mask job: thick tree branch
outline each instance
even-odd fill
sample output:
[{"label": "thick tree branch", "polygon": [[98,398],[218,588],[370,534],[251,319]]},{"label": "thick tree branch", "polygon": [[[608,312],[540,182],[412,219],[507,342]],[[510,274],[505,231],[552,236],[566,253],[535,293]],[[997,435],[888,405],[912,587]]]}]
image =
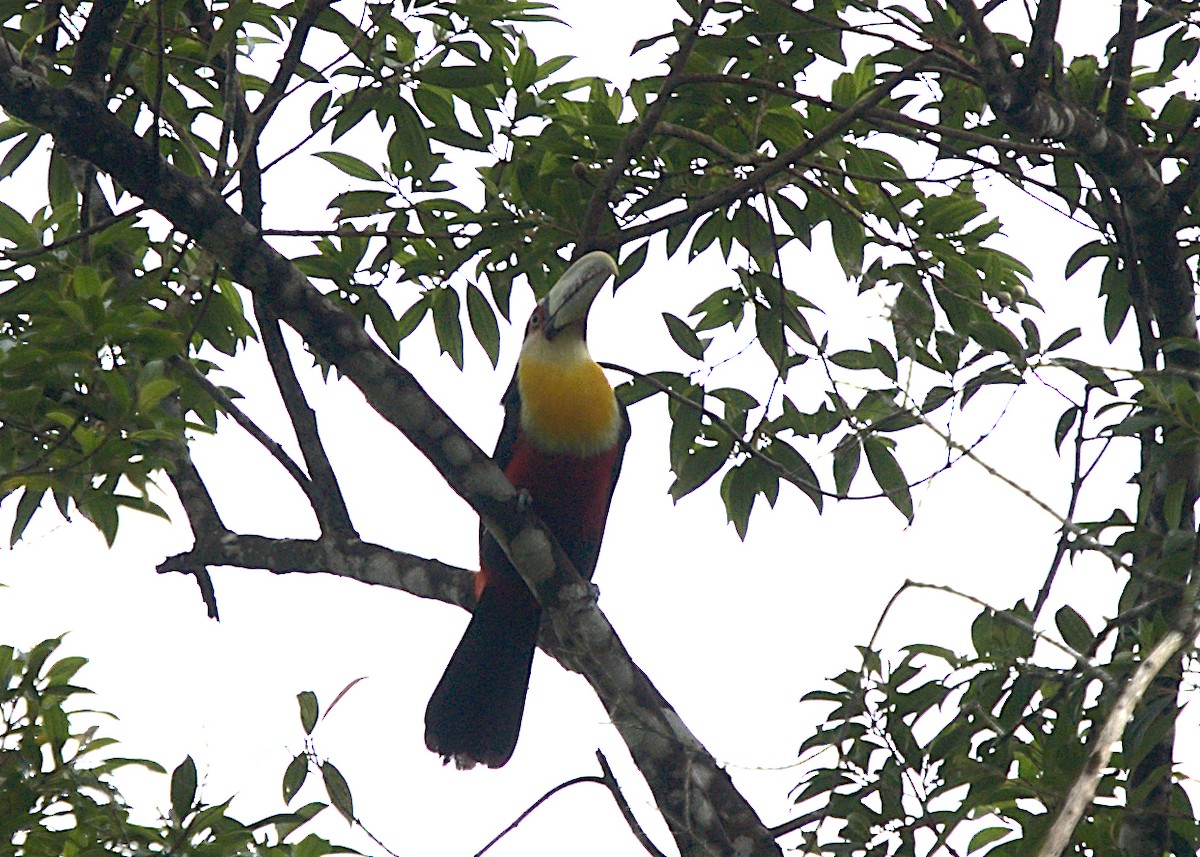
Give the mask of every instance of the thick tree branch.
[{"label": "thick tree branch", "polygon": [[72,79],[79,86],[98,95],[103,91],[104,74],[107,70],[114,34],[128,4],[128,0],[113,0],[109,2],[94,4],[75,47],[74,64]]},{"label": "thick tree branch", "polygon": [[414,595],[470,609],[474,606],[473,572],[364,541],[322,537],[316,540],[270,538],[229,532],[223,529],[218,537],[201,540],[189,551],[167,558],[157,568],[158,573],[177,572],[192,573],[195,567],[231,566],[248,569],[262,569],[278,574],[332,574],[364,583],[401,590]]},{"label": "thick tree branch", "polygon": [[1060,15],[1060,0],[1043,0],[1038,5],[1029,48],[1025,56],[1024,64],[1017,75],[1015,83],[1016,99],[1018,103],[1027,104],[1031,102],[1053,58],[1056,32]]},{"label": "thick tree branch", "polygon": [[1132,68],[1134,48],[1138,38],[1137,0],[1122,0],[1119,27],[1115,42],[1115,47],[1110,68],[1110,84],[1106,124],[1112,129],[1122,129],[1131,85]]},{"label": "thick tree branch", "polygon": [[116,117],[68,86],[58,90],[19,61],[16,51],[0,49],[0,107],[52,134],[62,146],[107,172],[212,253],[237,281],[249,288],[307,341],[311,348],[357,386],[373,409],[395,426],[436,466],[451,487],[474,507],[544,607],[574,667],[582,670],[601,700],[646,779],[681,851],[686,854],[780,854],[779,846],[728,777],[629,656],[608,621],[597,608],[592,587],[579,578],[556,543],[492,461],[450,419],[409,373],[374,343],[359,323],[316,290],[294,265],[263,241],[257,230],[200,181],[175,170]]}]

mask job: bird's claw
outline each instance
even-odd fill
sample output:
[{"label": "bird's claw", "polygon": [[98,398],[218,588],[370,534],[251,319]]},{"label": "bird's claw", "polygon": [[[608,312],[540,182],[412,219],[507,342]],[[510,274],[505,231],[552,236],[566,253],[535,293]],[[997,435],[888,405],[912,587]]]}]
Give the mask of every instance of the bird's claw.
[{"label": "bird's claw", "polygon": [[531,494],[527,489],[523,488],[517,490],[517,505],[519,510],[523,512],[532,508],[534,502]]}]

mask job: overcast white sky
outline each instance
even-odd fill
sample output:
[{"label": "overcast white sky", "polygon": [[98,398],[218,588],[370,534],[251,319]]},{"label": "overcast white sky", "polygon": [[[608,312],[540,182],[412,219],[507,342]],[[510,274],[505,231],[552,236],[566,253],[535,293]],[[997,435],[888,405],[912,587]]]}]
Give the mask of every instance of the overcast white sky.
[{"label": "overcast white sky", "polygon": [[[236,793],[235,813],[245,820],[278,811],[281,772],[302,743],[294,696],[314,689],[326,705],[350,680],[367,675],[317,730],[317,747],[349,778],[359,815],[393,850],[403,854],[472,854],[548,787],[596,769],[592,751],[604,749],[659,847],[673,848],[616,736],[584,682],[538,654],[518,752],[504,770],[461,773],[444,767],[423,748],[421,720],[426,700],[468,619],[461,610],[337,579],[218,569],[214,575],[223,621],[208,621],[191,578],[155,575],[155,564],[191,543],[186,528],[127,514],[112,552],[86,523],[65,524],[44,513],[16,549],[0,553],[3,641],[24,646],[68,630],[67,650],[93,659],[80,680],[97,691],[96,706],[121,715],[110,731],[123,740],[122,754],[149,757],[171,768],[190,752],[200,768],[205,796],[214,803]],[[802,695],[856,662],[853,645],[867,642],[884,604],[905,578],[947,583],[1004,607],[1035,592],[1054,553],[1056,522],[1013,491],[966,462],[916,491],[917,520],[910,528],[886,501],[835,504],[819,517],[805,498],[786,488],[775,511],[756,511],[745,545],[725,522],[714,485],[673,507],[668,498],[665,406],[656,399],[633,408],[634,429],[596,577],[603,607],[636,659],[771,825],[787,819],[797,748],[825,709],[797,704]],[[468,567],[476,563],[476,518],[396,432],[376,417],[348,384],[325,385],[310,371],[304,377],[356,522],[365,539]],[[665,349],[660,311],[680,314],[732,276],[714,256],[698,266],[650,264],[614,297],[607,289],[597,301],[589,334],[596,357],[640,368],[683,359]],[[254,443],[226,424],[217,438],[199,441],[195,454],[229,526],[278,537],[313,535],[312,515]],[[1088,271],[1064,285],[1062,264],[1082,233],[1044,207],[995,187],[1013,252],[1034,265],[1036,297],[1046,305],[1050,335],[1096,317],[1096,284]],[[468,345],[467,372],[458,374],[424,328],[404,349],[404,362],[471,435],[490,449],[529,301],[521,297],[495,373],[477,346]],[[632,41],[668,28],[669,3],[563,3],[570,29],[539,27],[539,54],[572,53],[582,59],[568,71],[620,77]],[[492,854],[637,854],[639,850],[602,790],[581,785],[555,798]],[[1065,508],[1069,468],[1051,448],[1050,425],[1063,407],[1048,389],[1021,390],[979,454],[1056,507]],[[883,631],[882,643],[892,648],[919,639],[964,649],[974,608],[939,594],[906,595]],[[321,204],[345,185],[333,169],[309,161],[300,196],[294,174],[269,177],[267,219],[279,227],[326,226]],[[818,285],[833,327],[878,324],[883,310],[875,301],[855,299],[826,249],[793,263],[796,276]],[[1047,618],[1065,598],[1094,619],[1110,605],[1123,580],[1096,563],[1063,569]],[[271,430],[285,431],[257,349],[251,347],[225,381],[248,394],[244,409]],[[1006,394],[974,407],[954,424],[967,441],[988,430],[1008,401]],[[135,802],[168,803],[166,779],[127,777]],[[331,813],[319,828],[327,837],[377,851]],[[1083,511],[1106,515],[1116,493]],[[12,502],[0,507],[0,532],[8,532]],[[927,465],[936,465],[936,442],[926,437]],[[1111,483],[1117,493],[1127,472],[1116,466]],[[909,477],[927,472],[913,458]]]}]

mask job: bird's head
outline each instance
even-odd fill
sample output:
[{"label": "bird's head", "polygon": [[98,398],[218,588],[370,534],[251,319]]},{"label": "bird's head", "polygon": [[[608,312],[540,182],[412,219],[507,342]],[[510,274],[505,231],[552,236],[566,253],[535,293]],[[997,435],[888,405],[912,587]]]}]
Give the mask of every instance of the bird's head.
[{"label": "bird's head", "polygon": [[603,285],[618,273],[617,263],[610,255],[602,251],[594,251],[585,255],[572,264],[535,308],[527,325],[522,356],[530,351],[539,352],[549,349],[576,348],[586,340],[586,324],[589,311],[596,296]]},{"label": "bird's head", "polygon": [[589,310],[602,285],[617,273],[617,265],[609,254],[597,250],[582,257],[565,272],[535,309],[529,321],[518,364],[517,378],[521,400],[521,424],[527,436],[543,450],[555,454],[592,455],[611,449],[617,441],[621,428],[619,409],[611,387],[600,366],[591,358],[586,341],[586,323]]}]

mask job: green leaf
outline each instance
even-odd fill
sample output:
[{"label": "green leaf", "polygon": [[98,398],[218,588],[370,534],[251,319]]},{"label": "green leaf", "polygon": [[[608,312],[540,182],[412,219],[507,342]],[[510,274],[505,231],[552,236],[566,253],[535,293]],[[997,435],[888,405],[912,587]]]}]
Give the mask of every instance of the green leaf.
[{"label": "green leaf", "polygon": [[673,314],[665,312],[662,315],[671,337],[677,346],[686,354],[696,360],[702,360],[708,342],[701,340],[687,323]]},{"label": "green leaf", "polygon": [[1072,405],[1065,410],[1058,420],[1054,434],[1054,441],[1055,449],[1061,453],[1061,446],[1069,432],[1081,415],[1080,407]]},{"label": "green leaf", "polygon": [[323,762],[320,766],[323,781],[331,803],[349,823],[354,823],[353,799],[347,782],[338,769],[330,762]]},{"label": "green leaf", "polygon": [[41,138],[41,132],[31,132],[17,140],[17,141],[0,160],[0,178],[6,178],[12,175],[28,158],[33,152]]},{"label": "green leaf", "polygon": [[452,288],[444,287],[429,292],[436,334],[441,352],[449,355],[459,369],[463,369],[464,347],[460,311],[460,300],[458,294]]},{"label": "green leaf", "polygon": [[986,845],[993,843],[1003,838],[1014,831],[1006,827],[991,827],[980,830],[973,835],[968,846],[968,853],[973,853]]},{"label": "green leaf", "polygon": [[1112,248],[1100,241],[1094,241],[1085,244],[1080,247],[1072,254],[1065,267],[1064,278],[1069,279],[1089,261],[1095,258],[1111,256]]},{"label": "green leaf", "polygon": [[829,360],[839,367],[856,370],[876,369],[876,361],[874,356],[871,352],[855,350],[845,350],[829,356]]},{"label": "green leaf", "polygon": [[423,83],[447,89],[468,89],[487,86],[498,81],[496,73],[488,64],[480,65],[446,66],[428,66],[421,70],[419,77]]},{"label": "green leaf", "polygon": [[306,780],[309,768],[307,755],[301,752],[293,758],[285,770],[282,783],[282,792],[285,805],[289,804],[301,788]]},{"label": "green leaf", "polygon": [[0,200],[0,237],[7,239],[18,245],[28,245],[39,243],[38,235],[30,225],[29,219],[4,202]]},{"label": "green leaf", "polygon": [[695,443],[687,456],[681,460],[676,481],[670,487],[669,492],[673,501],[677,502],[712,478],[728,460],[732,447],[732,440],[726,436],[714,444]]},{"label": "green leaf", "polygon": [[1055,613],[1055,623],[1065,643],[1077,652],[1086,652],[1092,644],[1095,636],[1086,622],[1078,612],[1068,605],[1064,605]]},{"label": "green leaf", "polygon": [[722,481],[720,492],[726,509],[728,520],[733,523],[740,539],[744,540],[748,530],[748,522],[758,490],[752,471],[744,462],[728,471]]},{"label": "green leaf", "polygon": [[500,338],[498,326],[494,311],[484,294],[473,283],[467,286],[467,303],[469,320],[477,339],[495,368],[498,363],[500,344]]},{"label": "green leaf", "polygon": [[106,286],[95,267],[87,265],[79,265],[72,272],[72,286],[76,296],[81,299],[100,297],[105,293]]},{"label": "green leaf", "polygon": [[1106,298],[1103,317],[1105,335],[1110,344],[1114,341],[1130,311],[1132,306],[1127,273],[1114,259],[1109,259],[1101,275],[1100,295]]},{"label": "green leaf", "polygon": [[383,181],[382,176],[372,167],[357,157],[339,152],[329,151],[325,152],[315,153],[315,157],[321,158],[345,173],[353,177],[370,181]]},{"label": "green leaf", "polygon": [[872,474],[891,502],[907,519],[911,524],[914,514],[914,508],[908,483],[892,451],[892,444],[886,439],[875,436],[869,436],[862,442]]},{"label": "green leaf", "polygon": [[165,378],[158,378],[149,381],[141,386],[138,390],[138,400],[137,409],[139,413],[144,413],[152,409],[167,396],[179,388],[179,384],[172,380]]},{"label": "green leaf", "polygon": [[864,251],[866,237],[862,221],[839,208],[834,208],[829,217],[831,227],[833,244],[838,261],[847,277],[853,279],[860,277],[863,273]]},{"label": "green leaf", "polygon": [[398,350],[399,344],[413,332],[419,325],[431,308],[432,302],[429,298],[430,292],[426,292],[401,315],[396,325],[395,332],[398,337],[397,342],[392,344],[394,350]]},{"label": "green leaf", "polygon": [[646,241],[633,249],[619,264],[619,273],[614,284],[614,293],[622,285],[638,273],[647,259],[650,242]]},{"label": "green leaf", "polygon": [[860,465],[862,448],[860,441],[857,437],[845,437],[837,446],[834,451],[833,470],[836,491],[839,496],[847,496],[854,477]]},{"label": "green leaf", "polygon": [[170,787],[172,814],[177,821],[181,821],[189,815],[195,803],[197,784],[197,770],[193,759],[189,754],[172,773]]},{"label": "green leaf", "polygon": [[10,548],[16,545],[34,514],[40,506],[47,488],[35,489],[26,486],[18,503],[14,522],[10,535]]},{"label": "green leaf", "polygon": [[819,513],[823,508],[824,496],[818,476],[805,458],[790,444],[776,436],[764,453],[774,462],[784,469],[784,477],[808,497],[814,504]]},{"label": "green leaf", "polygon": [[305,733],[311,735],[317,722],[319,714],[319,704],[315,692],[305,691],[297,694],[301,723]]}]

